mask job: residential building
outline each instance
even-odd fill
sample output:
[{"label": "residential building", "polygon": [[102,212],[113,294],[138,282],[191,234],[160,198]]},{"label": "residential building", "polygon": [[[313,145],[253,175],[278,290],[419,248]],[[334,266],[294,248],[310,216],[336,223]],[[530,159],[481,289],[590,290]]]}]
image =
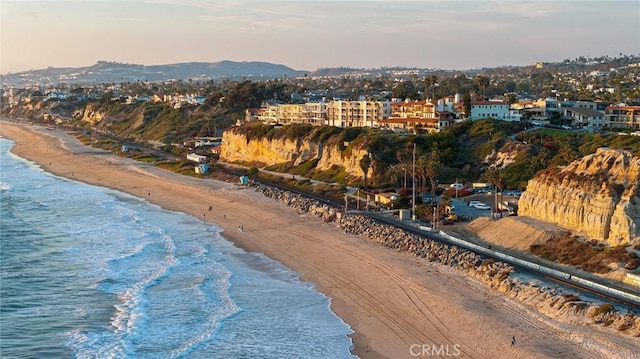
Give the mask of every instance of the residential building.
[{"label": "residential building", "polygon": [[[594,129],[601,129],[604,125],[604,113],[600,112],[588,107],[562,107],[562,113],[563,117],[572,120],[572,125],[578,127],[584,127]],[[595,108],[595,102],[594,105]]]},{"label": "residential building", "polygon": [[263,116],[266,111],[266,108],[250,108],[245,110],[245,122],[252,122],[260,120],[261,116]]},{"label": "residential building", "polygon": [[406,101],[396,102],[391,104],[390,107],[391,113],[390,118],[436,118],[435,112],[436,112],[434,104],[428,101],[418,101],[404,100]]},{"label": "residential building", "polygon": [[550,117],[560,115],[560,109],[559,111],[560,103],[558,100],[552,99],[541,99],[534,102],[532,108],[526,110],[526,112],[532,114],[531,119],[534,120],[548,120]]},{"label": "residential building", "polygon": [[474,120],[485,118],[491,118],[501,120],[507,120],[510,114],[509,109],[509,104],[505,102],[499,101],[473,101],[470,103],[471,107],[470,115],[467,119]]},{"label": "residential building", "polygon": [[64,100],[67,98],[67,94],[63,92],[53,91],[54,92],[50,92],[46,95],[46,99],[49,100]]},{"label": "residential building", "polygon": [[[326,102],[322,101],[316,102],[308,102],[304,104],[268,104],[260,109],[250,109],[245,112],[245,122],[256,120],[273,125],[279,124],[284,125],[294,123],[304,123],[319,126],[327,125],[337,127],[378,127],[383,126],[395,128],[399,127],[413,129],[417,127],[423,131],[439,131],[450,124],[455,117],[453,112],[447,111],[436,111],[433,104],[423,102],[407,102],[403,104],[393,104],[388,101],[345,101],[338,100]],[[397,121],[385,121],[392,118],[392,111],[395,111]],[[429,119],[433,121],[421,121],[421,120]],[[409,119],[403,122],[402,119]]]},{"label": "residential building", "polygon": [[152,97],[151,98],[151,102],[167,102],[171,101],[171,96],[160,93],[154,93]]},{"label": "residential building", "polygon": [[379,121],[379,126],[395,130],[399,130],[417,133],[428,133],[439,132],[450,125],[453,121],[452,116],[445,116],[441,118],[431,118],[409,117],[405,118],[397,117],[390,118]]},{"label": "residential building", "polygon": [[280,105],[266,105],[268,106],[262,108],[262,111],[258,114],[258,120],[262,122],[264,124],[274,125],[278,124],[278,106]]},{"label": "residential building", "polygon": [[327,125],[328,122],[327,117],[327,103],[323,101],[318,102],[309,102],[305,104],[304,117],[304,122],[311,124],[315,126],[320,126]]},{"label": "residential building", "polygon": [[[596,102],[590,101],[573,101],[571,102],[572,106],[571,107],[587,108],[598,111],[598,105]],[[566,107],[565,103],[564,105],[563,103],[563,107]]]},{"label": "residential building", "polygon": [[192,101],[193,102],[198,105],[203,105],[207,99],[207,96],[195,96]]},{"label": "residential building", "polygon": [[604,118],[604,126],[610,128],[621,128],[640,129],[640,106],[610,106],[605,109]]},{"label": "residential building", "polygon": [[387,101],[329,101],[327,108],[327,123],[329,126],[342,127],[379,127],[379,121],[390,117],[391,109],[390,110],[391,103]]},{"label": "residential building", "polygon": [[277,107],[277,123],[281,124],[304,123],[304,104],[282,104]]}]

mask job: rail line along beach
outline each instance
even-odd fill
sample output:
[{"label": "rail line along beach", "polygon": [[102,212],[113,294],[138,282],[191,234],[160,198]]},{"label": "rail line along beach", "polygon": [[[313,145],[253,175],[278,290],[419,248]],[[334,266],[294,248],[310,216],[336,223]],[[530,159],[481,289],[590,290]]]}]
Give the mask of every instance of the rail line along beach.
[{"label": "rail line along beach", "polygon": [[[46,233],[28,242],[22,254],[43,252],[61,263],[69,277],[59,279],[79,293],[69,307],[6,307],[7,273],[30,277],[25,267],[3,260],[3,326],[9,314],[37,318],[50,326],[57,312],[74,308],[69,332],[64,343],[48,343],[53,349],[66,348],[81,357],[93,353],[113,353],[129,356],[163,349],[172,355],[234,355],[240,352],[271,357],[283,356],[328,358],[358,356],[364,358],[412,358],[418,350],[447,347],[468,358],[507,357],[555,358],[559,355],[584,358],[630,357],[635,339],[615,336],[588,326],[562,324],[537,313],[449,267],[428,262],[407,253],[391,250],[355,235],[346,234],[331,223],[299,213],[251,189],[220,181],[191,178],[81,145],[73,133],[1,121],[2,150],[14,153],[18,158],[4,152],[2,180],[3,218],[7,210],[19,219],[22,212]],[[188,311],[210,319],[194,323],[199,330],[165,332],[149,329],[169,325],[184,328],[181,323],[166,323],[167,318],[182,317]],[[6,204],[23,185],[34,194],[30,206],[20,210]],[[54,226],[66,210],[83,215],[71,228]],[[15,345],[32,345],[3,338],[3,351]],[[135,344],[144,337],[159,345],[145,348]],[[85,324],[86,320],[110,328],[103,332]],[[99,303],[100,311],[93,312],[91,303]],[[74,238],[72,246],[61,239]],[[37,168],[20,158],[38,163]],[[40,262],[35,257],[30,270]],[[44,310],[52,315],[40,316]]]}]

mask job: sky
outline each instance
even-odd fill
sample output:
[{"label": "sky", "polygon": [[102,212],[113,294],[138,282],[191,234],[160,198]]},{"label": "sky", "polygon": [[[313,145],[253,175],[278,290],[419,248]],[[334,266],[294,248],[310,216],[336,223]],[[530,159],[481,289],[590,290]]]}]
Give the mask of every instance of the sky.
[{"label": "sky", "polygon": [[319,68],[336,67],[372,68],[397,66],[461,70],[474,68],[532,64],[538,61],[549,62],[586,57],[630,55],[640,55],[640,1],[587,1],[583,0],[533,1],[358,0],[352,1],[322,0],[134,0],[128,1],[106,0],[56,0],[42,1],[20,0],[0,0],[0,73],[12,73],[49,67],[86,67],[100,61],[112,61],[135,64],[152,65],[188,62],[245,61],[262,61],[285,65],[297,70],[313,71]]}]

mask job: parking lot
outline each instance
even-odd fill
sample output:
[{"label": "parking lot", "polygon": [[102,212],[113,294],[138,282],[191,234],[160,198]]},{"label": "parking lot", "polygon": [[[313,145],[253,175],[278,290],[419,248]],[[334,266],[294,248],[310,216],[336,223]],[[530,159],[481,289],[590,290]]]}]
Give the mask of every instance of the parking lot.
[{"label": "parking lot", "polygon": [[470,200],[478,200],[490,206],[492,197],[484,195],[475,195],[473,196],[468,196],[464,198],[451,199],[451,203],[455,205],[455,208],[454,212],[459,216],[471,218],[483,217],[484,216],[491,217],[491,210],[480,210],[469,206],[468,204]]},{"label": "parking lot", "polygon": [[[484,210],[475,208],[469,206],[469,202],[476,201],[487,205],[492,208],[494,196],[485,194],[475,194],[461,198],[452,198],[451,202],[455,207],[454,213],[455,213],[459,216],[471,218],[486,217],[491,217],[492,213],[491,209]],[[518,197],[503,195],[502,199],[503,201],[516,202]],[[508,216],[508,213],[504,213],[503,216]]]}]

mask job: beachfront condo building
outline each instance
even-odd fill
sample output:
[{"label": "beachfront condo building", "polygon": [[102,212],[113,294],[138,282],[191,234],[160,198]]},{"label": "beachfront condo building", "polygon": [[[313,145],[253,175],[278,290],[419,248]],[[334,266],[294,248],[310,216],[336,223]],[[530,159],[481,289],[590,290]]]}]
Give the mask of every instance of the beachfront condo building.
[{"label": "beachfront condo building", "polygon": [[330,101],[327,107],[327,122],[329,126],[342,127],[379,127],[379,121],[390,117],[390,101]]},{"label": "beachfront condo building", "polygon": [[640,106],[610,106],[605,109],[604,118],[604,126],[610,128],[626,128],[640,130]]}]

